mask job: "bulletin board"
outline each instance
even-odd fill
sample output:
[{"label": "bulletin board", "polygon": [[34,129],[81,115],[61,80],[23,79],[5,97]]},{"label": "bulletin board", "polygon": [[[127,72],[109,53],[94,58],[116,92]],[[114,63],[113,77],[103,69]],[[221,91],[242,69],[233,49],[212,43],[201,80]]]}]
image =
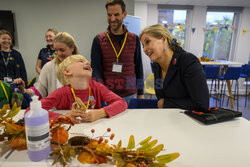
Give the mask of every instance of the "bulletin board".
[{"label": "bulletin board", "polygon": [[141,18],[129,15],[128,14],[124,20],[123,19],[123,24],[127,27],[128,31],[134,33],[139,36],[140,30],[140,22]]}]

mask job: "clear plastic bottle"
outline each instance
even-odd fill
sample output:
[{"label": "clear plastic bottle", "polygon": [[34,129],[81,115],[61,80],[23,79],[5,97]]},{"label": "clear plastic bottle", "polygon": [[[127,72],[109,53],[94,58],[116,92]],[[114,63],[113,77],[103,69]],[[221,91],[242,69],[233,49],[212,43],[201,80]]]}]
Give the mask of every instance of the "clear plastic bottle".
[{"label": "clear plastic bottle", "polygon": [[50,142],[50,136],[49,131],[50,133],[49,124],[49,120],[48,111],[44,110],[41,106],[41,102],[38,100],[38,96],[34,96],[32,97],[32,101],[30,104],[30,110],[24,115],[26,133],[26,137],[28,152],[29,157],[31,161],[40,161],[46,158],[47,158],[50,153],[51,149]]}]

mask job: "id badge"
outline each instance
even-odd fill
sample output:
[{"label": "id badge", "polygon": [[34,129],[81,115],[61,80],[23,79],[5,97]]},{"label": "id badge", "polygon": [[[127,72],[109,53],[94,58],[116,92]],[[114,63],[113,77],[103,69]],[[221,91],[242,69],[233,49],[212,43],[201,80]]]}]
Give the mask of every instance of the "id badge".
[{"label": "id badge", "polygon": [[112,72],[117,72],[121,73],[122,72],[122,68],[123,64],[121,63],[117,63],[115,62],[113,63]]},{"label": "id badge", "polygon": [[4,77],[4,82],[11,83],[13,81],[11,77]]}]

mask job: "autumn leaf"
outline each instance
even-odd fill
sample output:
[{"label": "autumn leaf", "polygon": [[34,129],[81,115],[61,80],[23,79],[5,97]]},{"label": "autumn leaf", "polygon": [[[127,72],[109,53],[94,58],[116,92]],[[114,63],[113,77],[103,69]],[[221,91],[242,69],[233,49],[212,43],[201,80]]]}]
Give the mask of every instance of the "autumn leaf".
[{"label": "autumn leaf", "polygon": [[5,105],[4,105],[1,110],[0,113],[0,117],[4,116],[6,114],[7,110],[7,106]]},{"label": "autumn leaf", "polygon": [[143,145],[147,143],[151,140],[152,137],[150,136],[148,137],[139,143],[141,145]]},{"label": "autumn leaf", "polygon": [[124,161],[121,157],[120,155],[115,153],[113,157],[118,163],[118,166],[123,166],[121,167],[125,166],[125,162]]},{"label": "autumn leaf", "polygon": [[117,145],[117,149],[120,149],[122,145],[122,141],[120,140]]},{"label": "autumn leaf", "polygon": [[142,151],[150,150],[153,146],[154,148],[155,144],[159,141],[155,140],[151,141],[150,143],[146,143],[136,150],[144,150]]},{"label": "autumn leaf", "polygon": [[163,144],[160,144],[158,145],[151,150],[153,156],[155,156],[162,151],[162,150],[164,146]]},{"label": "autumn leaf", "polygon": [[15,102],[12,108],[7,115],[6,118],[12,118],[18,114],[18,113],[21,109],[21,107],[17,107],[16,103]]},{"label": "autumn leaf", "polygon": [[129,139],[129,140],[128,144],[127,149],[133,149],[135,146],[134,136],[132,134]]},{"label": "autumn leaf", "polygon": [[14,124],[10,123],[7,122],[5,125],[5,129],[7,134],[11,135],[16,134],[21,131],[24,130],[24,127]]},{"label": "autumn leaf", "polygon": [[164,164],[170,162],[175,159],[179,157],[181,155],[178,153],[170,153],[172,154],[168,154],[157,156],[156,159],[158,162],[159,163]]},{"label": "autumn leaf", "polygon": [[87,164],[92,164],[96,163],[96,159],[95,158],[91,153],[84,151],[79,154],[78,159],[82,164],[89,163]]}]

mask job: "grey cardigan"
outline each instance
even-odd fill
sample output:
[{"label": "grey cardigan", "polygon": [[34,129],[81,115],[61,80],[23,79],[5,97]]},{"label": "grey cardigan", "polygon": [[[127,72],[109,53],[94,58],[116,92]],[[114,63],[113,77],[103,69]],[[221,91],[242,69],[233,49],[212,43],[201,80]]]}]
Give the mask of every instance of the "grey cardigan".
[{"label": "grey cardigan", "polygon": [[42,96],[42,97],[46,97],[47,96],[51,93],[58,88],[62,86],[58,81],[56,75],[56,71],[57,65],[55,61],[55,59],[53,59],[53,60],[45,64],[42,69],[40,74],[39,79],[35,86],[35,87]]}]

